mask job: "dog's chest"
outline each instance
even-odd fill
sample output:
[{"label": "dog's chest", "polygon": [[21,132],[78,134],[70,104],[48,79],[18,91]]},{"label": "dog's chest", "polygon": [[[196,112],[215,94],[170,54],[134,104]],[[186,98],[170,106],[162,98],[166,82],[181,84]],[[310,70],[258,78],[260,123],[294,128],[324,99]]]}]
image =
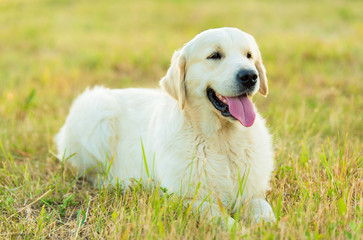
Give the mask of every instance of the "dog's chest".
[{"label": "dog's chest", "polygon": [[192,152],[193,158],[192,170],[194,182],[200,182],[200,188],[203,194],[208,194],[213,191],[214,197],[220,198],[224,202],[230,202],[235,198],[239,188],[242,183],[243,179],[251,169],[251,159],[253,156],[253,146],[252,146],[242,139],[242,140],[236,143],[232,143],[227,141],[215,141],[198,137],[197,137],[195,143],[194,152]]}]

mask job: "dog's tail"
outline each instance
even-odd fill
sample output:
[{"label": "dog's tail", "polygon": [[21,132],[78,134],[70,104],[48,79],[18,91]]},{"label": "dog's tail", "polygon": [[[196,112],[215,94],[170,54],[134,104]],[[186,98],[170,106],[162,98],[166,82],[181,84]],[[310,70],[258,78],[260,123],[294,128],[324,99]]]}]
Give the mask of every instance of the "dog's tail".
[{"label": "dog's tail", "polygon": [[60,130],[58,134],[54,137],[54,140],[56,144],[57,150],[57,158],[59,161],[63,161],[65,157],[66,153],[65,140],[65,126],[63,126]]}]

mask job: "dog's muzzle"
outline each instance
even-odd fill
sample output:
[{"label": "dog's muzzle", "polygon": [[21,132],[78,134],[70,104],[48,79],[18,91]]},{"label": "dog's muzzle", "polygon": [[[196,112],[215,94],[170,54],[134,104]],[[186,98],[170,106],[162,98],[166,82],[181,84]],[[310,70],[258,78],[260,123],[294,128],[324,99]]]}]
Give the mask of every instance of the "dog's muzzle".
[{"label": "dog's muzzle", "polygon": [[244,87],[247,89],[249,89],[254,86],[257,82],[258,75],[257,74],[254,70],[245,69],[241,69],[236,75],[236,78],[239,83]]}]

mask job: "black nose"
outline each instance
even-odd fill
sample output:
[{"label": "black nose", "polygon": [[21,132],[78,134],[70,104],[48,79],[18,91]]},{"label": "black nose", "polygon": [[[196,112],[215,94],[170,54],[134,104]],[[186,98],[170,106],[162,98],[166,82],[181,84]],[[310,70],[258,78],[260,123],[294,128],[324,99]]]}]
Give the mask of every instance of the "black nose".
[{"label": "black nose", "polygon": [[257,81],[258,76],[254,70],[249,70],[243,69],[238,72],[236,78],[237,76],[237,81],[238,81],[244,85],[242,86],[249,87],[250,87],[254,85]]}]

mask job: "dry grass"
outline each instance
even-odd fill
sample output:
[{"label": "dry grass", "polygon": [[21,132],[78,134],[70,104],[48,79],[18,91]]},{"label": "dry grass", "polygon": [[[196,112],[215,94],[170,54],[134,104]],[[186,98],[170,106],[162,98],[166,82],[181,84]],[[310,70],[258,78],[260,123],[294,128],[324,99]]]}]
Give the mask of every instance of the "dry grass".
[{"label": "dry grass", "polygon": [[[233,238],[262,239],[362,239],[363,147],[363,46],[361,41],[363,37],[363,3],[359,1],[257,1],[244,3],[240,1],[154,1],[131,2],[111,0],[100,2],[56,0],[43,1],[39,0],[27,1],[1,0],[0,6],[0,238],[19,239],[137,239],[142,238],[161,239],[218,239]],[[182,208],[180,197],[171,194],[160,195],[157,188],[147,188],[135,182],[134,188],[123,193],[121,186],[111,189],[95,190],[86,182],[76,178],[55,159],[53,137],[63,123],[73,98],[89,85],[101,84],[114,88],[143,86],[154,87],[167,70],[172,52],[203,29],[232,25],[255,35],[262,51],[270,82],[270,94],[268,98],[255,97],[256,102],[274,134],[276,150],[276,166],[268,198],[279,220],[275,224],[252,226],[244,222],[247,232],[243,237],[239,227],[226,230],[218,223],[210,222]]]}]

